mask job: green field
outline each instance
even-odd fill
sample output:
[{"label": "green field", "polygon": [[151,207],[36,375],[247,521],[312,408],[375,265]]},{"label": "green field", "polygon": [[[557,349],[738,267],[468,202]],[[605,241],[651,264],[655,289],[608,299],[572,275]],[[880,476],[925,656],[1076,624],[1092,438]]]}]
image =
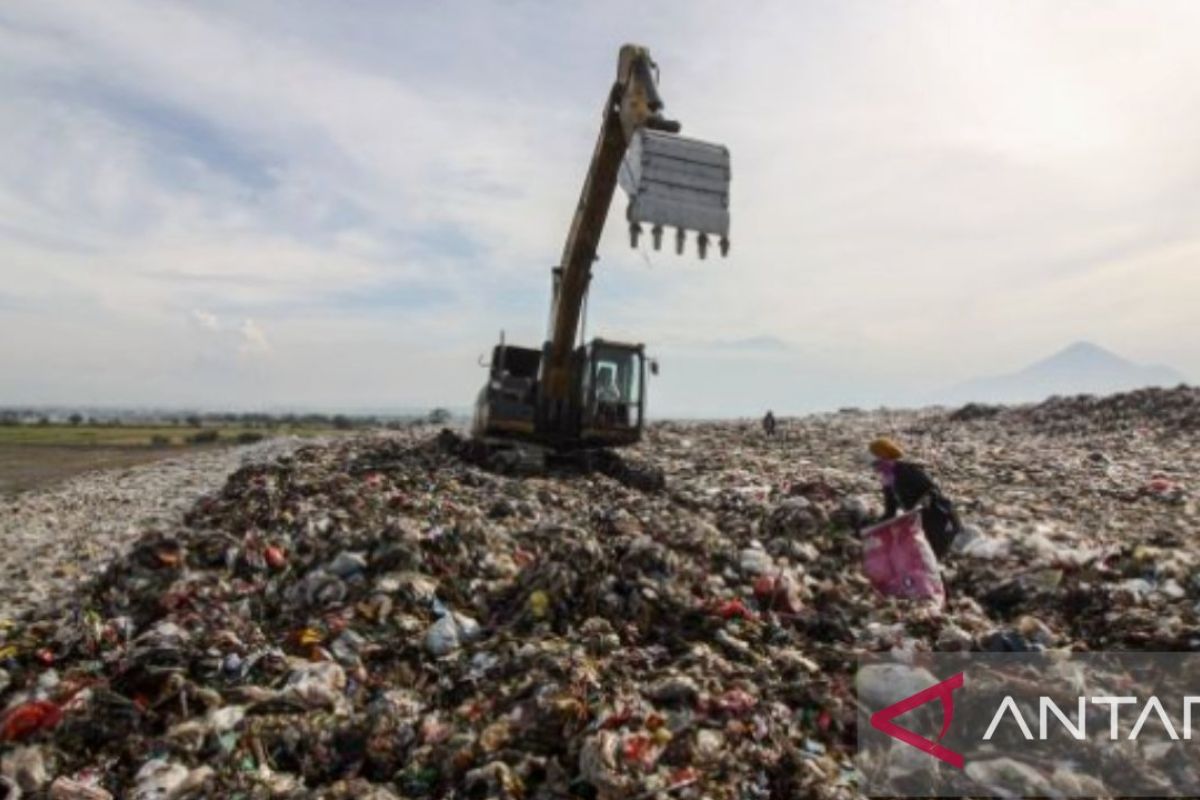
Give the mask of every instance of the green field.
[{"label": "green field", "polygon": [[329,428],[300,425],[282,425],[269,429],[261,427],[207,425],[200,427],[181,425],[116,425],[110,426],[53,424],[45,425],[22,425],[0,426],[0,445],[84,447],[98,446],[107,447],[147,447],[155,445],[155,437],[163,437],[167,446],[184,446],[189,444],[189,439],[199,433],[217,432],[219,442],[234,443],[239,435],[246,433],[261,435],[265,438],[286,435],[311,436],[331,432]]}]

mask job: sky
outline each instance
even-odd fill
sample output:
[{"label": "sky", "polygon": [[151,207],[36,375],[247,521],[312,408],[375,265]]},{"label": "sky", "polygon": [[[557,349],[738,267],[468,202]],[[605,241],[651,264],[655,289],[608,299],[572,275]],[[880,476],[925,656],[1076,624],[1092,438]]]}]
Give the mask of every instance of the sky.
[{"label": "sky", "polygon": [[643,342],[662,368],[648,388],[653,416],[724,416],[909,402],[969,378],[1016,370],[1077,340],[1093,341],[1135,361],[1170,364],[1194,381],[1200,371],[1195,319],[1200,293],[1200,2],[1013,1],[635,2],[186,2],[7,0],[0,13],[0,405],[36,403],[258,409],[287,408],[364,409],[469,406],[485,375],[478,359],[498,340],[539,346],[545,337],[552,264],[559,258],[623,41],[647,45],[659,66],[666,111],[692,136],[726,144],[732,153],[732,249],[727,259],[630,249],[618,194],[594,271],[588,334]]}]

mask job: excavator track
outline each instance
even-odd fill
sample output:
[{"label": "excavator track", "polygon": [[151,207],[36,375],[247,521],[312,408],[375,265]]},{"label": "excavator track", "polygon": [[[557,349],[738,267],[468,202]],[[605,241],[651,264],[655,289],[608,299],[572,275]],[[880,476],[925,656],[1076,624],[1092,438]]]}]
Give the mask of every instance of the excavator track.
[{"label": "excavator track", "polygon": [[533,476],[563,474],[603,474],[631,488],[647,493],[662,491],[666,485],[664,473],[655,467],[624,458],[613,450],[601,448],[560,451],[520,442],[483,440],[463,437],[449,429],[442,429],[437,438],[438,446],[444,451],[474,465],[498,474],[514,476]]}]

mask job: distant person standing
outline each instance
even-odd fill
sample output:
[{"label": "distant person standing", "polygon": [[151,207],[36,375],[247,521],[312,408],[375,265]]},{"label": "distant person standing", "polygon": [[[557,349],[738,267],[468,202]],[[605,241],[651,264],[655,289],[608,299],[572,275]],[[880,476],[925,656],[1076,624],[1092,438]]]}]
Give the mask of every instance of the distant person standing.
[{"label": "distant person standing", "polygon": [[892,439],[880,438],[870,442],[869,451],[875,458],[873,466],[880,479],[885,503],[884,520],[896,516],[900,510],[909,511],[920,507],[923,530],[932,548],[939,559],[944,557],[961,528],[961,523],[950,501],[942,494],[940,489],[920,465],[904,459],[902,449]]},{"label": "distant person standing", "polygon": [[777,425],[776,419],[771,410],[768,410],[765,415],[762,421],[763,430],[766,436],[770,437],[774,437],[776,433]]}]

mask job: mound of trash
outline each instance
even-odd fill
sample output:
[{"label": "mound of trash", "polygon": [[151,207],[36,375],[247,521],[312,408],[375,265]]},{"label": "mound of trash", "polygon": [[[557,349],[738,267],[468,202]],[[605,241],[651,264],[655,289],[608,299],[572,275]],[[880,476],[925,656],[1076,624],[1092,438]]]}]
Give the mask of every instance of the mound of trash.
[{"label": "mound of trash", "polygon": [[1037,432],[1053,435],[1085,434],[1092,431],[1136,430],[1149,428],[1171,435],[1194,434],[1200,430],[1200,388],[1182,385],[1171,389],[1151,388],[1103,396],[1083,395],[1054,397],[1034,405],[1011,407],[970,403],[950,413],[948,417],[951,421],[968,422],[1001,417],[1027,425]]},{"label": "mound of trash", "polygon": [[[107,798],[583,798],[856,796],[854,675],[859,655],[896,649],[1013,650],[1055,648],[1198,649],[1196,547],[1183,536],[1198,517],[1190,489],[1200,468],[1187,454],[1161,486],[1140,479],[1156,459],[1181,455],[1118,435],[1073,451],[999,421],[956,427],[937,415],[872,413],[783,420],[776,439],[737,424],[657,425],[637,454],[666,475],[665,490],[645,493],[603,475],[506,476],[484,471],[427,442],[362,437],[310,448],[233,473],[222,490],[197,502],[181,528],[150,530],[77,597],[65,618],[11,620],[0,629],[0,797]],[[861,447],[871,435],[896,434],[924,457],[970,523],[945,567],[945,607],[884,597],[864,578],[856,523],[880,511]]]}]

